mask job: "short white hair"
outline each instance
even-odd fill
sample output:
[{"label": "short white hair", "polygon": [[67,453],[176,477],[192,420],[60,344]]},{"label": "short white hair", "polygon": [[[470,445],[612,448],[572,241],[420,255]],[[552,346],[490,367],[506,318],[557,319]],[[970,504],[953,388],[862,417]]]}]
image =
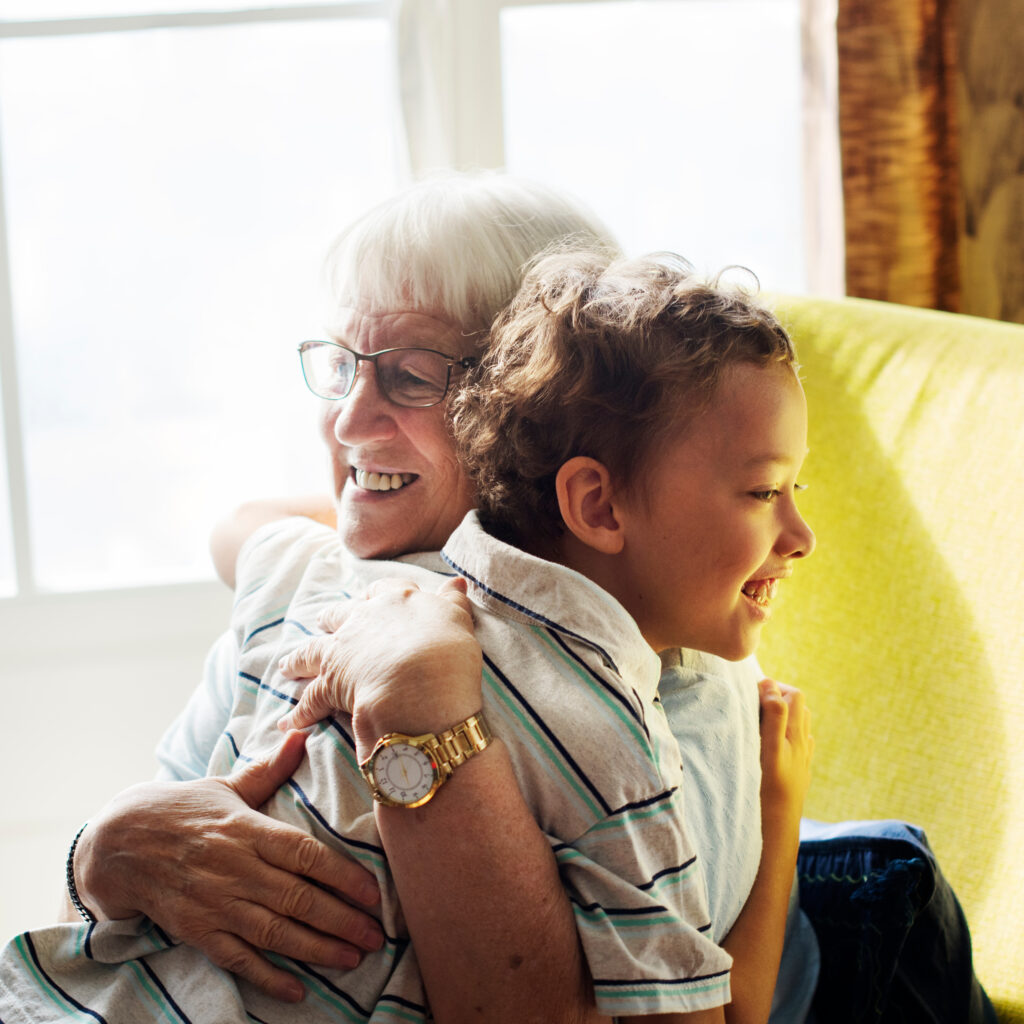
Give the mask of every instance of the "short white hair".
[{"label": "short white hair", "polygon": [[612,256],[620,254],[617,242],[597,217],[575,198],[540,183],[496,172],[448,173],[432,177],[403,190],[361,216],[341,234],[332,247],[326,267],[331,300],[335,306],[356,306],[367,313],[414,308],[439,315],[460,325],[467,334],[485,332],[518,289],[527,266],[544,250],[581,247],[605,251]]}]

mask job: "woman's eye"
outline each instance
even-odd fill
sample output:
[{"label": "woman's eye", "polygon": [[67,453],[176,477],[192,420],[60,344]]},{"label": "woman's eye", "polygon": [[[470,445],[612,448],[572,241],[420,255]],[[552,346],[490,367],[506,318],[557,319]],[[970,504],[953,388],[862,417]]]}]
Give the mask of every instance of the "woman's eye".
[{"label": "woman's eye", "polygon": [[397,386],[404,387],[413,387],[434,384],[423,376],[411,369],[407,368],[402,368],[399,372],[395,374],[395,382]]}]

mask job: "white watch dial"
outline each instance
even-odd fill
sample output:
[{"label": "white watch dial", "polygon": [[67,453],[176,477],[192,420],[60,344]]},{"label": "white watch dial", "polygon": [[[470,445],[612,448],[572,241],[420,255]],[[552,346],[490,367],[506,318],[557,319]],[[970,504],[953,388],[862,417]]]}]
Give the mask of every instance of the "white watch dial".
[{"label": "white watch dial", "polygon": [[372,768],[374,780],[381,793],[397,803],[411,805],[423,800],[430,794],[435,784],[435,771],[432,759],[423,749],[404,743],[395,743],[381,748],[375,756]]}]

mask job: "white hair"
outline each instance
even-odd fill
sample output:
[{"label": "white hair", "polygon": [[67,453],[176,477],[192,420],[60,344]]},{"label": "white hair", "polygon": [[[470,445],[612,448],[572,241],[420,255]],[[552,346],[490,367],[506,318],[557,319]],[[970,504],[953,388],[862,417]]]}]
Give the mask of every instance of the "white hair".
[{"label": "white hair", "polygon": [[555,247],[584,247],[619,254],[619,246],[605,226],[576,199],[540,183],[495,172],[438,175],[411,186],[367,212],[347,228],[335,242],[328,257],[327,274],[333,304],[355,306],[368,313],[412,308],[427,311],[458,323],[467,334],[488,331],[495,317],[514,297],[528,264],[542,252]]}]

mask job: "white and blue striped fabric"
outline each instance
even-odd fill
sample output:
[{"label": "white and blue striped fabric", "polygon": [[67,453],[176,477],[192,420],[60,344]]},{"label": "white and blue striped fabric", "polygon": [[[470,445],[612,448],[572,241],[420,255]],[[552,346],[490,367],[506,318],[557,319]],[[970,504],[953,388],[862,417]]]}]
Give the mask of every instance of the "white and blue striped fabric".
[{"label": "white and blue striped fabric", "polygon": [[[258,531],[242,551],[233,623],[240,656],[231,718],[214,751],[209,774],[226,774],[238,760],[261,756],[281,739],[275,723],[297,700],[303,685],[277,672],[279,659],[315,633],[318,611],[385,576],[411,578],[425,588],[436,588],[441,573],[466,575],[484,654],[484,714],[510,752],[521,789],[554,850],[574,912],[601,1012],[616,1016],[692,1011],[728,1002],[730,958],[713,940],[704,867],[687,835],[680,754],[656,695],[661,665],[624,609],[588,580],[568,569],[533,558],[484,534],[471,512],[439,556],[415,556],[398,562],[358,561],[345,556],[334,533],[307,520],[286,520]],[[146,920],[45,928],[16,938],[0,956],[0,1020],[6,1022],[64,1020],[123,1022],[411,1022],[431,1019],[415,958],[374,822],[372,802],[357,766],[349,718],[339,714],[313,729],[302,768],[264,809],[354,857],[379,879],[383,896],[379,909],[386,945],[351,971],[335,971],[277,959],[302,980],[310,994],[298,1007],[275,1002],[172,940]]]}]

